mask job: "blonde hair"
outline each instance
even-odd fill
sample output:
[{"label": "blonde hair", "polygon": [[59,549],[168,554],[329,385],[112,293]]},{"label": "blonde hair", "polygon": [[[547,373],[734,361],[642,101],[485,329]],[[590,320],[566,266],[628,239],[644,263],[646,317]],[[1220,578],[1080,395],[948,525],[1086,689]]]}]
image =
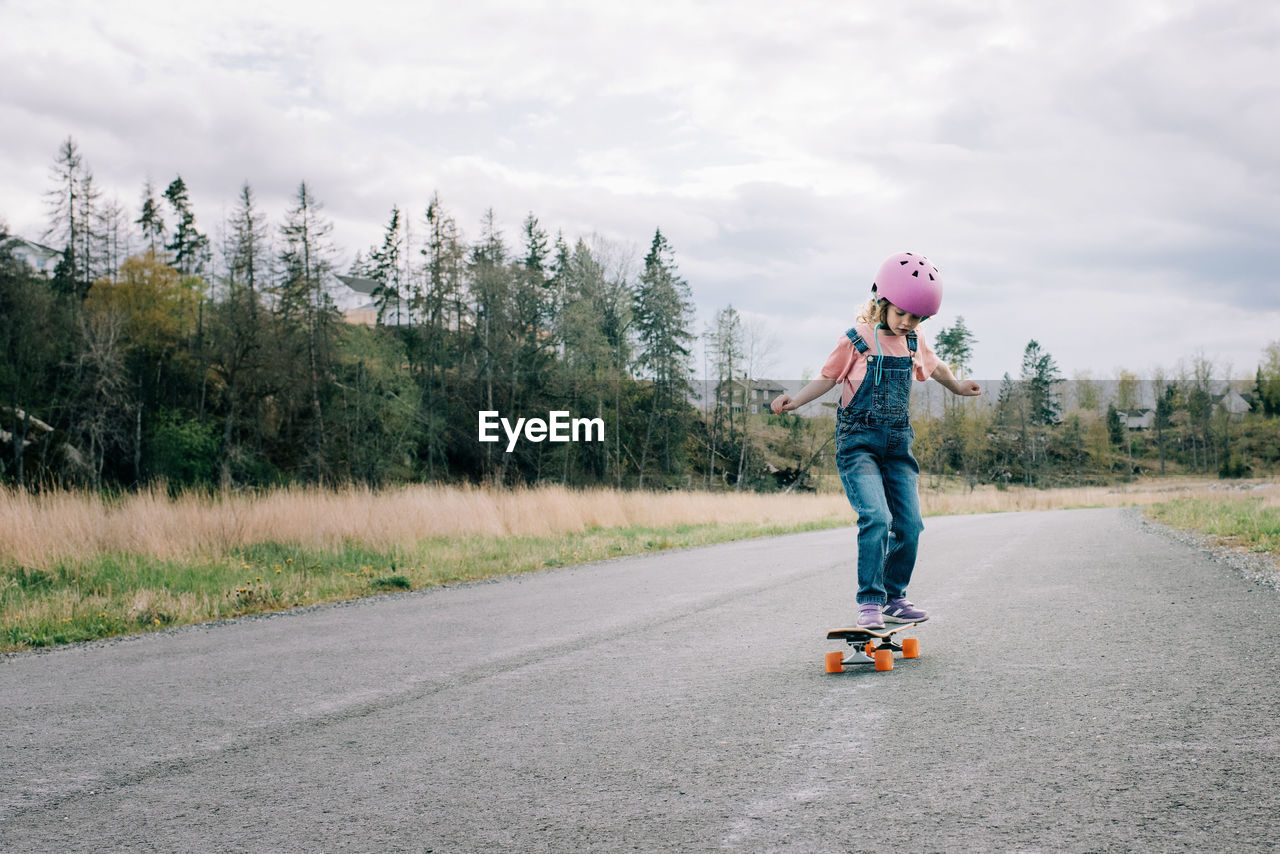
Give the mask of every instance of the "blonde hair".
[{"label": "blonde hair", "polygon": [[878,324],[888,325],[888,310],[892,303],[887,299],[877,297],[873,295],[860,308],[856,316],[856,322],[870,324],[873,328]]},{"label": "blonde hair", "polygon": [[890,303],[887,299],[880,299],[873,295],[859,310],[856,317],[856,322],[870,324],[873,328],[878,324],[888,324],[887,314]]}]

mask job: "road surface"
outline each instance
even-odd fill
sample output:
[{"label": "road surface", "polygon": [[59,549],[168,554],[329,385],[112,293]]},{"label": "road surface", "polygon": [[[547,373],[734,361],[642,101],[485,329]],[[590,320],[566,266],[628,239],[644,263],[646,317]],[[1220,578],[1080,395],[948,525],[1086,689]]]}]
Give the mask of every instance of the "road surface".
[{"label": "road surface", "polygon": [[515,578],[0,659],[0,851],[462,851],[991,851],[1272,850],[1280,834],[1280,607],[1276,591],[1149,527],[1130,509],[929,518],[911,597],[935,613],[918,631],[923,655],[888,672],[824,673],[825,630],[853,619],[855,531],[851,528],[641,556]]}]

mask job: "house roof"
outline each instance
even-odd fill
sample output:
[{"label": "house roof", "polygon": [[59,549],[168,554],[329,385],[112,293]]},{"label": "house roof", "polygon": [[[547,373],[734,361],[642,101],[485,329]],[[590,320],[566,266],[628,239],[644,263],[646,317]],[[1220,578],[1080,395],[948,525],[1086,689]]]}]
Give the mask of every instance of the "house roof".
[{"label": "house roof", "polygon": [[748,387],[752,389],[773,390],[785,390],[785,384],[769,379],[764,378],[747,381],[741,377],[734,377],[724,381],[731,383]]},{"label": "house roof", "polygon": [[377,281],[372,279],[354,276],[335,274],[335,277],[347,287],[356,292],[368,295],[372,295],[379,285]]},{"label": "house roof", "polygon": [[26,239],[16,235],[9,235],[5,241],[6,244],[12,246],[20,244],[49,256],[58,256],[62,254],[61,250],[58,250],[40,243]]}]

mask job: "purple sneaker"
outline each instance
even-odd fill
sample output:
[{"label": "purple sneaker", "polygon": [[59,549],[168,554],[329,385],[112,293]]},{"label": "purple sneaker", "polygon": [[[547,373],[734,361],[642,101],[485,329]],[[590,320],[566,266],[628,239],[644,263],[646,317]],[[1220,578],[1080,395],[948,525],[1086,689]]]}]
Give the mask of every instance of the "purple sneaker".
[{"label": "purple sneaker", "polygon": [[897,624],[920,622],[928,619],[928,613],[914,605],[905,598],[890,599],[883,609],[883,620],[887,623],[899,623]]},{"label": "purple sneaker", "polygon": [[881,615],[881,606],[877,603],[864,603],[860,605],[860,612],[855,627],[862,629],[884,629],[885,625]]}]

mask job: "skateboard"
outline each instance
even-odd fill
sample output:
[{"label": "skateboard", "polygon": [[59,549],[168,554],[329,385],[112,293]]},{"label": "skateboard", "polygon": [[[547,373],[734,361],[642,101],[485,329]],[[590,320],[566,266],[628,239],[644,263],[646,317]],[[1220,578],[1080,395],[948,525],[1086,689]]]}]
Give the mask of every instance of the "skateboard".
[{"label": "skateboard", "polygon": [[830,630],[827,635],[828,640],[845,640],[854,650],[854,654],[846,659],[843,652],[835,651],[825,654],[826,673],[842,673],[847,665],[873,663],[876,671],[893,670],[894,650],[901,652],[904,658],[919,658],[919,640],[915,638],[893,638],[896,633],[917,626],[918,622],[891,625],[883,629],[855,628],[843,628]]}]

